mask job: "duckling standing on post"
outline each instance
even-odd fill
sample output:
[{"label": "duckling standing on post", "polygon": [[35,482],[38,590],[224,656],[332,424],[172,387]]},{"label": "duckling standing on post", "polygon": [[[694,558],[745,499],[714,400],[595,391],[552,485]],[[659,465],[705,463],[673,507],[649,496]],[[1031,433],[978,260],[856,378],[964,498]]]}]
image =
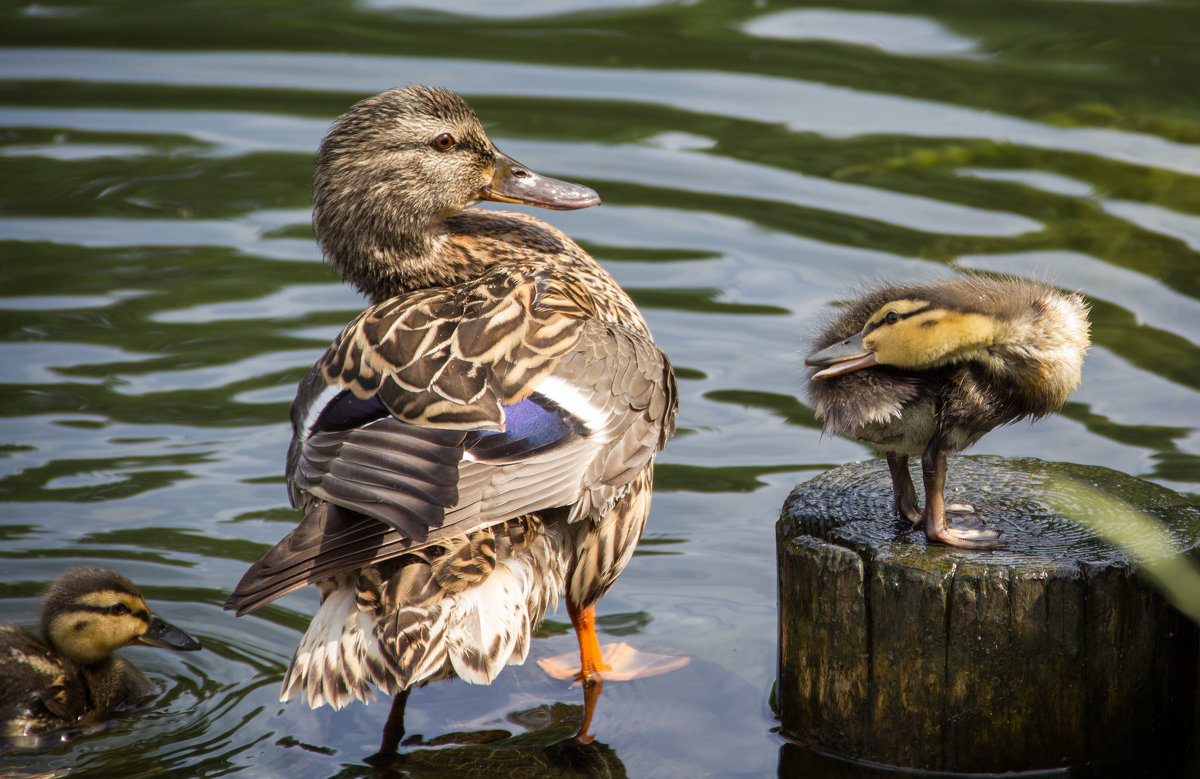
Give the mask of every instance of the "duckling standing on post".
[{"label": "duckling standing on post", "polygon": [[[322,601],[284,677],[282,699],[299,693],[312,707],[370,699],[372,685],[396,696],[388,729],[402,728],[404,702],[412,686],[456,675],[472,683],[490,683],[505,664],[524,661],[534,629],[563,594],[579,641],[586,707],[580,737],[586,734],[606,667],[595,632],[594,607],[631,558],[649,512],[654,456],[673,432],[677,403],[673,372],[632,300],[593,258],[559,230],[525,214],[465,209],[483,199],[567,210],[597,205],[600,197],[585,187],[539,176],[496,149],[469,105],[451,91],[417,86],[365,98],[337,121],[321,145],[316,165],[313,226],[328,262],[375,304],[347,326],[300,384],[292,409],[293,437],[286,464],[290,498],[305,513],[301,524],[246,573],[226,605],[241,615],[308,584],[318,584]],[[385,733],[385,752],[399,739]]]},{"label": "duckling standing on post", "polygon": [[201,650],[201,642],[151,613],[139,589],[125,577],[107,569],[90,567],[68,570],[52,584],[45,599],[41,619],[40,638],[17,624],[0,625],[0,737],[17,739],[69,728],[89,727],[103,722],[114,709],[138,703],[155,689],[153,684],[139,669],[113,652],[128,645],[141,645],[185,651]]},{"label": "duckling standing on post", "polygon": [[[943,497],[948,453],[966,449],[993,428],[1027,417],[1036,419],[1059,409],[1080,382],[1083,357],[1089,345],[1087,307],[1079,294],[1064,294],[1044,284],[1018,278],[971,275],[943,282],[911,286],[879,286],[858,297],[835,316],[814,344],[822,348],[807,357],[806,364],[817,369],[810,373],[809,393],[826,432],[854,437],[871,443],[885,453],[893,483],[895,513],[923,526],[928,542],[968,548],[987,548],[1003,545],[995,530],[950,526]],[[910,456],[920,456],[926,503],[921,511],[907,464]]]}]

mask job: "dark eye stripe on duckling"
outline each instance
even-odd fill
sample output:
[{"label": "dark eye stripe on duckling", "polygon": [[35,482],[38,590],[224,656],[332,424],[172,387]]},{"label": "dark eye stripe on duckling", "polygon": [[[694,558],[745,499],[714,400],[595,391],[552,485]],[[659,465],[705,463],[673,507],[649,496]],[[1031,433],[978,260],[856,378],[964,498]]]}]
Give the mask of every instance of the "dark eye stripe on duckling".
[{"label": "dark eye stripe on duckling", "polygon": [[[882,311],[871,318],[863,329],[862,334],[866,335],[879,327],[896,323],[927,312],[935,308],[934,304],[927,301],[915,300],[902,300],[889,305],[886,311]],[[920,324],[927,325],[932,325],[932,320]]]},{"label": "dark eye stripe on duckling", "polygon": [[127,610],[117,611],[112,607],[94,606],[80,605],[71,609],[72,613],[79,613],[79,612],[100,614],[104,615],[127,616],[132,616],[148,624],[151,619],[150,613],[145,610]]},{"label": "dark eye stripe on duckling", "polygon": [[71,603],[70,612],[75,613],[82,612],[113,616],[132,616],[148,624],[151,620],[150,612],[143,606],[132,605],[125,599],[133,597],[131,593],[108,591],[110,592],[88,593],[85,597],[77,599]]}]

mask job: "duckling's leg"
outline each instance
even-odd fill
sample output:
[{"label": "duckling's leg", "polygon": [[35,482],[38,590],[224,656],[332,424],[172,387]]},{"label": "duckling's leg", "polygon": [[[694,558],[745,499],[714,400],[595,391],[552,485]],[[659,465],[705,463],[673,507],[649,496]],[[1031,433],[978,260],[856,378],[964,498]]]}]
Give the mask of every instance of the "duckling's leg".
[{"label": "duckling's leg", "polygon": [[944,500],[944,492],[948,454],[937,439],[927,446],[922,458],[922,468],[926,502],[923,522],[928,542],[964,548],[993,548],[1004,545],[997,531],[986,529],[956,528],[950,527],[947,521]]},{"label": "duckling's leg", "polygon": [[596,737],[588,732],[595,709],[603,688],[602,671],[610,669],[604,663],[595,628],[594,606],[580,607],[567,598],[567,609],[579,642],[581,662],[579,677],[584,689],[585,708],[584,719],[577,737],[582,743],[589,743]]},{"label": "duckling's leg", "polygon": [[898,515],[903,517],[915,526],[922,521],[921,511],[918,505],[914,485],[908,468],[909,456],[890,452],[885,455],[892,479],[894,498],[894,512]]}]

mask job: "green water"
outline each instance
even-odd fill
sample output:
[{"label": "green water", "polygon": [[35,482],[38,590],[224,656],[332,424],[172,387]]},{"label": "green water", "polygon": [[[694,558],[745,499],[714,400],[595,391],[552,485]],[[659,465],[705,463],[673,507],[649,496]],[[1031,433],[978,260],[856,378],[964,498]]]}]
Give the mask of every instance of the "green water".
[{"label": "green water", "polygon": [[[153,705],[66,743],[0,753],[0,769],[106,776],[371,776],[388,702],[333,711],[277,702],[278,683],[317,599],[310,589],[241,620],[219,608],[240,573],[295,523],[282,483],[293,385],[363,302],[322,264],[309,224],[312,154],[332,119],[360,97],[397,85],[434,82],[467,96],[500,147],[537,171],[591,185],[605,198],[602,208],[538,215],[576,237],[633,293],[681,378],[680,433],[661,458],[653,512],[638,555],[599,607],[602,638],[692,658],[685,670],[605,689],[588,749],[565,740],[578,724],[582,694],[526,663],[484,688],[451,681],[413,693],[404,760],[387,769],[434,777],[464,771],[515,775],[762,776],[777,772],[782,748],[767,699],[776,673],[774,521],[791,486],[833,465],[871,455],[861,443],[824,437],[800,396],[802,351],[822,309],[866,277],[930,278],[969,268],[1037,276],[1087,294],[1095,337],[1080,389],[1059,416],[990,433],[974,452],[1106,465],[1196,496],[1200,487],[1200,5],[1186,2],[838,2],[815,6],[769,2],[615,0],[471,2],[51,2],[0,7],[0,621],[33,621],[40,588],[66,566],[97,561],[129,574],[169,620],[202,638],[208,651],[192,655],[126,650],[164,689]],[[572,651],[574,642],[560,608],[531,650],[532,659]]]}]

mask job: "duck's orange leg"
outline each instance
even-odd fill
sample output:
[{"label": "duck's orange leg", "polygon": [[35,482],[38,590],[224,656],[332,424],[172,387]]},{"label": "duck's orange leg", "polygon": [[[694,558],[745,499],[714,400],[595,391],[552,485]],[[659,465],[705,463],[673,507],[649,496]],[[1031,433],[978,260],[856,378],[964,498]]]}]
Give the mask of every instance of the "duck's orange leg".
[{"label": "duck's orange leg", "polygon": [[590,743],[594,738],[593,734],[588,733],[596,705],[603,688],[602,671],[610,669],[604,663],[595,627],[594,606],[582,608],[576,606],[568,599],[567,610],[575,630],[580,648],[581,665],[579,679],[584,689],[585,705],[584,720],[577,737],[584,743]]}]

